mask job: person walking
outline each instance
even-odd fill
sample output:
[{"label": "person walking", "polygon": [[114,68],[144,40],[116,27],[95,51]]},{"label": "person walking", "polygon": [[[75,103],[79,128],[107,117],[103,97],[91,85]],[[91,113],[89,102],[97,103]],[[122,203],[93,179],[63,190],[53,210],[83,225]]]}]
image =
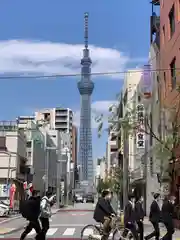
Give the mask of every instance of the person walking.
[{"label": "person walking", "polygon": [[22,201],[20,212],[21,212],[23,217],[27,219],[29,222],[24,231],[21,235],[20,238],[20,240],[24,240],[28,234],[33,230],[31,229],[35,229],[37,236],[36,234],[36,239],[39,240],[37,239],[41,240],[40,236],[41,232],[41,229],[39,219],[38,220],[40,213],[40,204],[41,200],[39,195],[38,197],[38,192],[34,190],[32,192],[32,196],[28,199],[23,202]]},{"label": "person walking", "polygon": [[173,218],[174,216],[174,207],[175,199],[177,199],[173,196],[170,196],[169,199],[165,199],[165,200],[163,203],[161,212],[162,210],[162,221],[164,224],[167,230],[167,233],[163,236],[162,240],[172,240],[172,237],[175,231],[174,228]]},{"label": "person walking", "polygon": [[47,232],[48,232],[49,228],[49,219],[51,216],[52,215],[51,208],[54,203],[54,199],[55,195],[53,195],[53,197],[51,192],[46,192],[46,195],[42,198],[40,206],[41,210],[40,219],[42,227],[41,234],[41,239],[44,240],[45,240]]},{"label": "person walking", "polygon": [[143,207],[143,197],[141,196],[142,197],[138,197],[136,198],[135,209],[136,222],[137,224],[140,237],[139,236],[140,240],[142,240],[144,239],[144,226],[143,222],[145,214]]},{"label": "person walking", "polygon": [[124,212],[124,221],[125,231],[123,232],[123,236],[126,237],[126,236],[128,232],[127,232],[128,230],[126,229],[130,229],[133,235],[133,236],[135,239],[136,240],[138,239],[138,233],[136,227],[136,220],[135,203],[135,196],[133,194],[129,194],[128,196],[128,200],[129,200],[125,207]]},{"label": "person walking", "polygon": [[159,240],[160,234],[159,224],[161,216],[161,211],[158,203],[159,203],[160,198],[160,194],[159,193],[155,193],[154,195],[154,199],[152,203],[151,202],[150,211],[149,219],[153,226],[154,230],[153,232],[145,237],[145,240],[148,240],[154,237],[157,239],[155,240]]}]

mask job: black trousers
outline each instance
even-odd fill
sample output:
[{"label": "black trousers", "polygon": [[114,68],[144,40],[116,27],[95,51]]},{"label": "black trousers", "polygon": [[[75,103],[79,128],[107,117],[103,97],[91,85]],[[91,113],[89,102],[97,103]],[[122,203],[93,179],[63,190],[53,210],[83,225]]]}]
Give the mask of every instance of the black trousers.
[{"label": "black trousers", "polygon": [[123,237],[127,238],[126,237],[128,233],[128,230],[127,229],[131,230],[132,233],[135,240],[138,240],[138,233],[135,223],[127,223],[126,225],[125,223],[125,228],[126,228],[123,233]]},{"label": "black trousers", "polygon": [[144,239],[144,228],[143,221],[137,221],[138,228],[139,236],[140,236],[139,239],[142,240]]},{"label": "black trousers", "polygon": [[43,218],[41,217],[40,219],[42,227],[41,234],[41,239],[44,240],[46,237],[47,232],[49,228],[49,218]]},{"label": "black trousers", "polygon": [[36,221],[30,221],[28,225],[26,227],[24,231],[21,235],[20,240],[24,240],[27,235],[33,230],[31,229],[35,229],[37,236],[36,234],[36,239],[41,239],[40,237],[41,233],[41,229],[40,224],[38,220],[34,220]]},{"label": "black trousers", "polygon": [[171,220],[165,223],[164,221],[164,224],[167,230],[167,233],[163,236],[162,240],[172,240],[172,237],[175,231],[174,228],[173,220]]},{"label": "black trousers", "polygon": [[148,240],[154,237],[155,237],[156,240],[159,240],[160,234],[159,223],[157,222],[151,222],[154,228],[154,231],[150,234],[145,237],[146,240]]}]

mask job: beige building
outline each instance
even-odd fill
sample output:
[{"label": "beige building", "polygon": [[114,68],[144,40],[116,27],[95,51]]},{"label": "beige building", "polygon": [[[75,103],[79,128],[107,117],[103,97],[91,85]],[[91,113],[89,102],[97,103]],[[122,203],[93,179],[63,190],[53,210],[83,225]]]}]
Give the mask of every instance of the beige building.
[{"label": "beige building", "polygon": [[[23,194],[23,183],[26,179],[27,173],[26,162],[27,164],[26,151],[26,139],[25,135],[23,131],[18,129],[18,126],[16,122],[5,121],[1,121],[3,122],[0,122],[0,155],[0,181],[1,189],[4,184],[11,183],[15,183],[17,189],[15,198],[18,197]],[[0,197],[3,197],[3,192],[0,192]]]}]

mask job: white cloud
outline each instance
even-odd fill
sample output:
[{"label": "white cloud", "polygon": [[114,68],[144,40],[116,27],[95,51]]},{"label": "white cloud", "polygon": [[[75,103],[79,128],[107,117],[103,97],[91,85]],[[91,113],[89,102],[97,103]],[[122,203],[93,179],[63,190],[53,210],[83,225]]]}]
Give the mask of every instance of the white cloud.
[{"label": "white cloud", "polygon": [[[0,41],[0,73],[4,74],[48,74],[69,74],[80,73],[80,60],[82,57],[82,50],[85,46],[78,44],[72,44],[58,43],[37,41],[15,40],[11,40],[7,41]],[[90,53],[93,63],[92,64],[92,72],[106,72],[123,71],[125,67],[129,60],[127,56],[121,52],[115,49],[98,47],[93,45],[89,45]],[[114,77],[118,77],[116,75]]]},{"label": "white cloud", "polygon": [[[105,127],[107,124],[107,118],[109,111],[108,112],[109,107],[113,104],[116,104],[117,102],[118,101],[113,101],[103,100],[105,101],[101,100],[103,101],[96,101],[91,104],[92,112],[92,120],[91,118],[92,124],[92,128],[96,128],[98,127],[98,123],[95,121],[95,117],[101,114],[101,112],[104,116],[104,121]],[[74,123],[78,128],[80,125],[80,111],[78,110],[79,111],[75,111],[74,118]]]}]

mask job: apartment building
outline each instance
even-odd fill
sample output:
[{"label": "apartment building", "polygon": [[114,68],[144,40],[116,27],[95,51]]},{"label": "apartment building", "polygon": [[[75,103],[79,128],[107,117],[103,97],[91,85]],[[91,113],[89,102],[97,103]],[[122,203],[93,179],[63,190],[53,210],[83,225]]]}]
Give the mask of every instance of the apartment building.
[{"label": "apartment building", "polygon": [[[162,103],[165,107],[165,123],[167,128],[170,127],[169,123],[170,123],[169,119],[170,113],[169,115],[170,110],[166,110],[175,107],[178,109],[180,102],[180,98],[177,89],[180,83],[180,40],[179,36],[180,34],[180,4],[179,0],[174,0],[164,1],[160,0],[160,30],[161,34],[160,43],[161,46],[160,51],[160,68],[162,69],[160,77],[161,78],[162,94]],[[179,196],[180,180],[180,171],[178,166],[179,159],[176,165],[176,179],[171,187],[173,192],[176,192],[177,196]],[[180,146],[177,150],[177,157],[180,153]],[[163,134],[167,134],[166,132]]]},{"label": "apartment building", "polygon": [[[129,111],[131,111],[130,112],[134,110],[136,106],[136,101],[138,96],[136,95],[137,87],[141,79],[142,73],[138,70],[137,72],[137,69],[131,69],[133,70],[129,70],[125,77],[122,91],[123,107],[123,116],[124,118]],[[129,170],[131,173],[135,169],[137,165],[136,164],[137,157],[136,155],[135,138],[137,138],[133,135],[129,135],[126,143],[128,155],[129,163]],[[124,146],[125,144],[122,140],[122,147],[124,150]]]},{"label": "apartment building", "polygon": [[[1,121],[0,124],[0,177],[0,181],[1,189],[7,184],[14,183],[16,187],[16,190],[15,199],[21,199],[19,198],[23,196],[23,183],[26,179],[28,171],[28,169],[26,166],[27,161],[26,154],[26,139],[25,135],[23,131],[18,129],[18,125],[16,121]],[[8,193],[8,191],[4,191],[3,196],[1,194],[0,198],[3,197],[7,197]]]},{"label": "apartment building", "polygon": [[71,140],[70,159],[71,157],[70,161],[72,161],[72,157],[73,153],[75,150],[72,149],[73,135],[72,133],[73,129],[73,113],[71,109],[67,108],[52,108],[48,109],[43,109],[37,112],[35,112],[35,119],[38,121],[42,120],[46,122],[49,122],[50,128],[50,129],[54,129],[62,132],[66,132],[70,134]]}]

